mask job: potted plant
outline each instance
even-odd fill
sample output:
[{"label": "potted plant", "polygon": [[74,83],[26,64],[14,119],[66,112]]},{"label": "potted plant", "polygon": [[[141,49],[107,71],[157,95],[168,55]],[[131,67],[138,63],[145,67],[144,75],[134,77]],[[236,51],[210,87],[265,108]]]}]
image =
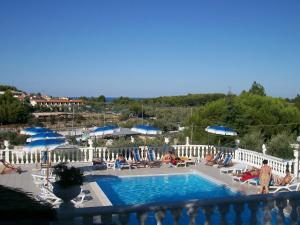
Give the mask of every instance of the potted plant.
[{"label": "potted plant", "polygon": [[61,163],[55,166],[54,165],[53,175],[54,173],[57,177],[57,181],[54,183],[53,187],[54,186],[53,192],[55,195],[63,200],[63,205],[62,203],[61,207],[73,207],[73,205],[71,202],[72,199],[79,195],[81,190],[80,185],[82,185],[83,181],[83,175],[79,168],[72,167],[68,167],[65,163]]}]

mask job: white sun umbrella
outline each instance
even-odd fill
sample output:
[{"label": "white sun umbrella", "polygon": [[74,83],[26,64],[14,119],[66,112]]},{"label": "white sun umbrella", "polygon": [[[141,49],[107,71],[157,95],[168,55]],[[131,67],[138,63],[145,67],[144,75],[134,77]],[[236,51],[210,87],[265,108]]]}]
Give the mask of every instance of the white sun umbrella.
[{"label": "white sun umbrella", "polygon": [[159,129],[149,125],[138,125],[130,129],[133,131],[141,134],[148,135],[157,135],[162,133],[163,132]]},{"label": "white sun umbrella", "polygon": [[29,136],[35,135],[41,133],[49,132],[53,132],[53,131],[47,128],[39,127],[30,127],[28,128],[24,128],[26,129],[21,130],[20,134],[27,135],[31,135]]},{"label": "white sun umbrella", "polygon": [[54,132],[44,132],[46,133],[41,133],[34,135],[29,138],[27,138],[26,142],[30,142],[38,140],[49,139],[64,139],[64,136],[58,133]]},{"label": "white sun umbrella", "polygon": [[89,136],[101,136],[113,134],[115,132],[119,130],[119,127],[115,125],[108,125],[110,126],[98,127],[94,129],[93,130],[93,131],[89,133]]},{"label": "white sun umbrella", "polygon": [[[235,131],[231,128],[226,127],[222,126],[208,126],[205,130],[206,132],[219,135],[228,136],[237,136],[237,132]],[[220,138],[219,141],[220,143]],[[209,143],[208,144],[209,146]]]},{"label": "white sun umbrella", "polygon": [[216,134],[227,136],[237,136],[237,132],[230,128],[222,126],[208,126],[205,130],[206,132]]},{"label": "white sun umbrella", "polygon": [[35,152],[35,153],[39,151],[42,152],[43,150],[46,154],[45,153],[47,164],[47,181],[48,183],[49,170],[50,160],[51,160],[49,156],[48,157],[48,152],[53,150],[59,146],[65,144],[65,140],[63,139],[39,139],[41,140],[36,140],[31,142],[24,147],[23,150],[29,152]]}]

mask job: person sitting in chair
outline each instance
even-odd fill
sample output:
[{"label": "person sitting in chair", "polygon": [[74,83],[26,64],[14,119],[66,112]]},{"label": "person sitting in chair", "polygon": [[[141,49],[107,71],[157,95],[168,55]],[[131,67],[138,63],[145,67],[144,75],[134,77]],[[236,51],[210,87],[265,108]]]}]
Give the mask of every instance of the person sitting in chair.
[{"label": "person sitting in chair", "polygon": [[121,168],[123,164],[124,165],[127,164],[125,157],[121,154],[119,154],[118,157],[115,162],[115,167],[117,168]]},{"label": "person sitting in chair", "polygon": [[7,162],[2,159],[0,159],[0,174],[5,174],[13,172],[16,172],[20,174],[22,172],[20,167],[15,167],[11,164]]},{"label": "person sitting in chair", "polygon": [[289,170],[287,169],[286,168],[286,173],[285,177],[281,178],[278,178],[275,183],[276,186],[284,186],[290,184],[292,180],[292,177]]}]

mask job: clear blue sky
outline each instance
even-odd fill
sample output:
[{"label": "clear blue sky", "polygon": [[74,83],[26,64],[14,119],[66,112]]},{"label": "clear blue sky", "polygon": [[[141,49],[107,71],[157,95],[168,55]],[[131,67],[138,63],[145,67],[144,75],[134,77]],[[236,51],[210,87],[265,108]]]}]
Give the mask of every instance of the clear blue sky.
[{"label": "clear blue sky", "polygon": [[39,92],[56,96],[97,96],[102,94],[108,96],[148,97],[166,95],[178,95],[192,93],[228,92],[230,86],[232,92],[238,94],[243,90],[249,88],[254,80],[264,85],[268,95],[286,97],[295,97],[300,91],[300,1],[264,0],[222,0],[218,1],[210,0],[205,1],[195,0],[133,0],[96,0],[92,1],[36,0],[0,0],[0,83],[14,85],[28,92]]}]

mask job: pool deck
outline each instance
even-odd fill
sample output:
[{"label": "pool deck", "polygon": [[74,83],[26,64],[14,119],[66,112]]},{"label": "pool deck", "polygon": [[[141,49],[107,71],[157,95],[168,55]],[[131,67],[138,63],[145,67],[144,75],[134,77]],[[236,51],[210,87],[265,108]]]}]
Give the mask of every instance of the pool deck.
[{"label": "pool deck", "polygon": [[[233,190],[242,192],[246,195],[256,194],[258,192],[258,188],[254,186],[246,184],[242,184],[232,181],[231,175],[224,174],[220,174],[220,169],[213,167],[204,165],[204,163],[200,163],[199,165],[194,165],[186,167],[177,167],[179,168],[171,167],[171,168],[165,165],[160,168],[145,168],[117,170],[110,169],[96,170],[93,167],[91,163],[79,163],[73,164],[69,164],[77,167],[81,167],[84,172],[85,176],[85,181],[83,185],[83,189],[85,190],[86,196],[84,203],[84,207],[90,207],[101,206],[102,204],[101,198],[99,194],[91,184],[97,179],[103,176],[127,176],[150,175],[184,173],[198,172],[203,174],[227,186]],[[31,174],[39,174],[39,172],[34,165],[24,165],[20,167],[25,171],[20,174],[13,173],[0,175],[0,185],[17,188],[23,189],[25,192],[29,192],[35,195],[39,192],[39,188],[34,185],[33,180]]]}]

